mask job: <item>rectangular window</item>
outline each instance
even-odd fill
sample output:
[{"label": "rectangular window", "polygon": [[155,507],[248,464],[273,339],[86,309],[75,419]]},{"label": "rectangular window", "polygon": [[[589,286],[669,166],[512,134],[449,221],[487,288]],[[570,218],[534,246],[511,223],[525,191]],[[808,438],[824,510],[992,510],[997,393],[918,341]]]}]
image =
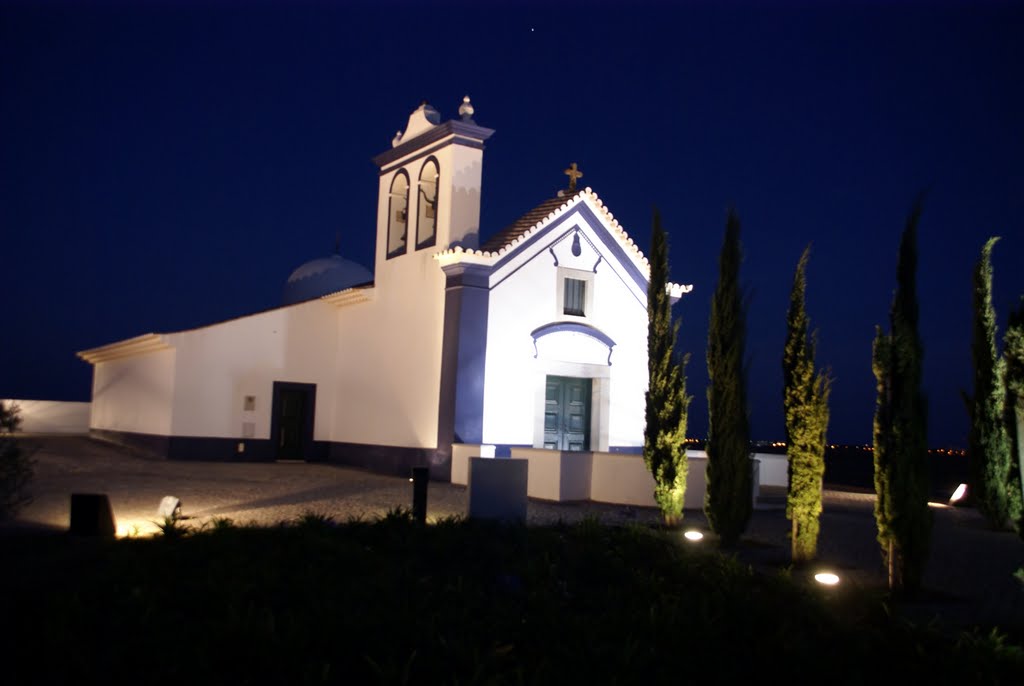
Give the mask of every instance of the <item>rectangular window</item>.
[{"label": "rectangular window", "polygon": [[586,285],[586,281],[572,278],[565,278],[564,283],[564,305],[563,312],[568,315],[585,316]]}]

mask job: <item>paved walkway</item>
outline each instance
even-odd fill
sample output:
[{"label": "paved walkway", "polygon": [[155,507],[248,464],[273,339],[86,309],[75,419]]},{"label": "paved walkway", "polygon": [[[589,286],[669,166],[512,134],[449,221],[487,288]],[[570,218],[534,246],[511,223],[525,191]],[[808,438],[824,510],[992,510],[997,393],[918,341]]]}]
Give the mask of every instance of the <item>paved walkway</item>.
[{"label": "paved walkway", "polygon": [[[397,507],[411,507],[412,485],[408,480],[323,464],[173,462],[142,459],[109,444],[78,436],[39,436],[28,439],[37,445],[33,501],[7,530],[68,527],[71,492],[108,493],[120,532],[155,531],[156,509],[163,495],[178,496],[190,525],[200,526],[220,516],[241,523],[277,524],[314,511],[341,521],[356,517],[374,519]],[[974,509],[936,507],[931,556],[925,579],[929,601],[905,609],[918,618],[936,614],[954,624],[992,623],[1016,627],[1024,637],[1024,585],[1012,575],[1024,566],[1024,542],[1013,533],[989,531]],[[828,490],[825,495],[819,546],[819,565],[838,572],[847,584],[881,589],[885,580],[875,536],[872,494]],[[736,556],[760,569],[784,569],[788,564],[788,523],[780,507],[756,509]],[[576,522],[589,515],[610,523],[656,523],[659,519],[655,509],[588,503],[562,504],[531,500],[528,507],[528,523]],[[428,494],[428,518],[432,520],[466,513],[467,489],[445,483],[430,483]],[[707,531],[707,521],[700,511],[687,511],[685,521],[691,527]]]}]

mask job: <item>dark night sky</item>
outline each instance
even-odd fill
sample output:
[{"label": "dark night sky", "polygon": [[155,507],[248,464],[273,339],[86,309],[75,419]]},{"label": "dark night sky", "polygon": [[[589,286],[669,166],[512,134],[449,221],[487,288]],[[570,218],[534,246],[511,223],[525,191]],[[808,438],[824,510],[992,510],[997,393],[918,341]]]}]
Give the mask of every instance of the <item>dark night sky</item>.
[{"label": "dark night sky", "polygon": [[3,292],[0,398],[87,400],[92,370],[74,352],[136,335],[192,327],[275,306],[291,269],[332,251],[338,231],[343,255],[371,266],[377,175],[370,158],[385,149],[422,98],[452,119],[463,94],[471,94],[479,124],[496,129],[485,153],[482,234],[487,237],[564,186],[567,163],[577,161],[591,185],[646,253],[653,206],[659,207],[670,236],[673,279],[695,287],[675,309],[682,319],[681,347],[690,352],[691,436],[703,436],[707,427],[705,341],[726,209],[735,205],[743,223],[743,280],[749,294],[749,398],[754,439],[779,439],[782,433],[780,360],[791,274],[804,244],[814,241],[807,306],[820,337],[818,359],[835,373],[830,441],[869,443],[875,394],[869,359],[874,326],[887,320],[900,231],[916,193],[930,189],[920,227],[919,279],[931,445],[965,445],[967,422],[959,391],[970,388],[970,272],[987,235],[1003,235],[994,253],[995,299],[1001,329],[1024,286],[1024,8],[1022,4],[634,4],[464,3],[453,6],[219,3],[0,4],[0,258]]}]

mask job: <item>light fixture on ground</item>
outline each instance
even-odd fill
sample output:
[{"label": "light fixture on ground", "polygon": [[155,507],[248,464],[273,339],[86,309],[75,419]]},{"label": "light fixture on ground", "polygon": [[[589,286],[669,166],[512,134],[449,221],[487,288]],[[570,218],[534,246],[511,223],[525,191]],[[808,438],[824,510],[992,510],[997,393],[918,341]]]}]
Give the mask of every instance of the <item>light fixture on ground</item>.
[{"label": "light fixture on ground", "polygon": [[967,484],[963,483],[960,483],[954,492],[951,496],[949,500],[949,504],[953,505],[961,501],[966,497],[967,491]]},{"label": "light fixture on ground", "polygon": [[831,572],[820,572],[814,575],[815,581],[823,585],[830,586],[834,586],[838,584],[840,580],[838,576]]},{"label": "light fixture on ground", "polygon": [[160,526],[163,522],[157,522],[151,517],[147,518],[130,518],[122,520],[118,520],[117,525],[116,538],[141,538],[155,536],[160,530]]},{"label": "light fixture on ground", "polygon": [[160,519],[165,521],[169,520],[173,521],[181,518],[181,501],[177,497],[168,495],[162,499],[158,508],[157,515]]},{"label": "light fixture on ground", "polygon": [[695,542],[699,541],[703,539],[703,534],[699,531],[691,529],[692,530],[687,530],[684,534],[684,536],[688,541]]}]

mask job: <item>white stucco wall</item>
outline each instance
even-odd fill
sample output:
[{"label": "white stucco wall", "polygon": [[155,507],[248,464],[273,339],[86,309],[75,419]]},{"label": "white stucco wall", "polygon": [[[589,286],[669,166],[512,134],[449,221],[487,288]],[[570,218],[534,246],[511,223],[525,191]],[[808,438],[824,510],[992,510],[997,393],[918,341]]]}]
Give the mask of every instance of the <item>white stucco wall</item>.
[{"label": "white stucco wall", "polygon": [[[217,437],[243,437],[243,423],[255,424],[253,438],[266,439],[270,437],[273,381],[317,384],[313,438],[324,441],[330,437],[335,396],[330,386],[336,351],[337,309],[322,301],[316,300],[265,312],[198,329],[167,335],[177,354],[172,434],[182,436]],[[244,398],[255,395],[255,410],[244,411]]]},{"label": "white stucco wall", "polygon": [[495,458],[495,445],[465,444],[455,443],[452,447],[451,472],[451,484],[456,485],[467,486],[469,477],[469,465],[471,457],[478,457]]},{"label": "white stucco wall", "polygon": [[[270,438],[273,381],[316,384],[315,440],[422,448],[436,448],[446,277],[432,256],[455,241],[471,247],[478,243],[483,151],[473,147],[449,145],[431,153],[439,165],[437,243],[417,251],[415,244],[419,172],[427,158],[414,152],[411,159],[391,164],[380,178],[375,285],[370,300],[337,306],[320,299],[161,337],[172,348],[95,364],[93,423],[97,428],[178,436]],[[409,245],[405,254],[386,260],[388,192],[394,173],[403,167],[409,175]],[[245,396],[255,397],[255,409],[245,410]]]},{"label": "white stucco wall", "polygon": [[24,433],[87,433],[89,429],[91,404],[87,402],[6,399],[2,402],[14,404],[18,409],[21,422],[20,430]]},{"label": "white stucco wall", "polygon": [[[367,444],[433,448],[436,444],[443,311],[444,275],[427,249],[406,256],[396,269],[385,269],[391,279],[390,288],[374,289],[370,300],[339,306],[317,299],[163,337],[172,349],[99,363],[95,366],[93,424],[97,428],[177,436],[242,438],[269,439],[272,419],[273,382],[316,384],[314,439]],[[245,396],[255,397],[254,410],[245,410]]]},{"label": "white stucco wall", "polygon": [[378,265],[374,301],[341,308],[336,319],[337,369],[333,376],[335,403],[333,440],[341,442],[427,448],[436,447],[444,309],[445,275],[433,259],[431,248],[399,256]]},{"label": "white stucco wall", "polygon": [[[646,295],[580,214],[568,219],[492,275],[489,306],[483,436],[486,443],[541,446],[545,377],[553,375],[598,379],[592,404],[591,449],[606,450],[611,446],[642,446],[644,421],[644,394],[647,382],[646,355]],[[566,274],[588,279],[588,300],[593,305],[584,318],[565,315],[561,307],[562,279]],[[607,347],[585,334],[561,331],[540,339],[535,347],[531,332],[544,325],[560,322],[575,322],[595,327],[616,342],[608,365]],[[580,242],[580,256],[572,255],[572,235],[569,229],[579,226],[585,239]]]},{"label": "white stucco wall", "polygon": [[482,150],[461,145],[448,147],[434,153],[442,168],[438,210],[440,231],[438,238],[438,249],[458,244],[466,248],[476,248],[479,244],[481,195],[482,189]]},{"label": "white stucco wall", "polygon": [[175,380],[176,352],[172,348],[96,363],[94,367],[90,427],[98,429],[161,435],[171,434]]}]

